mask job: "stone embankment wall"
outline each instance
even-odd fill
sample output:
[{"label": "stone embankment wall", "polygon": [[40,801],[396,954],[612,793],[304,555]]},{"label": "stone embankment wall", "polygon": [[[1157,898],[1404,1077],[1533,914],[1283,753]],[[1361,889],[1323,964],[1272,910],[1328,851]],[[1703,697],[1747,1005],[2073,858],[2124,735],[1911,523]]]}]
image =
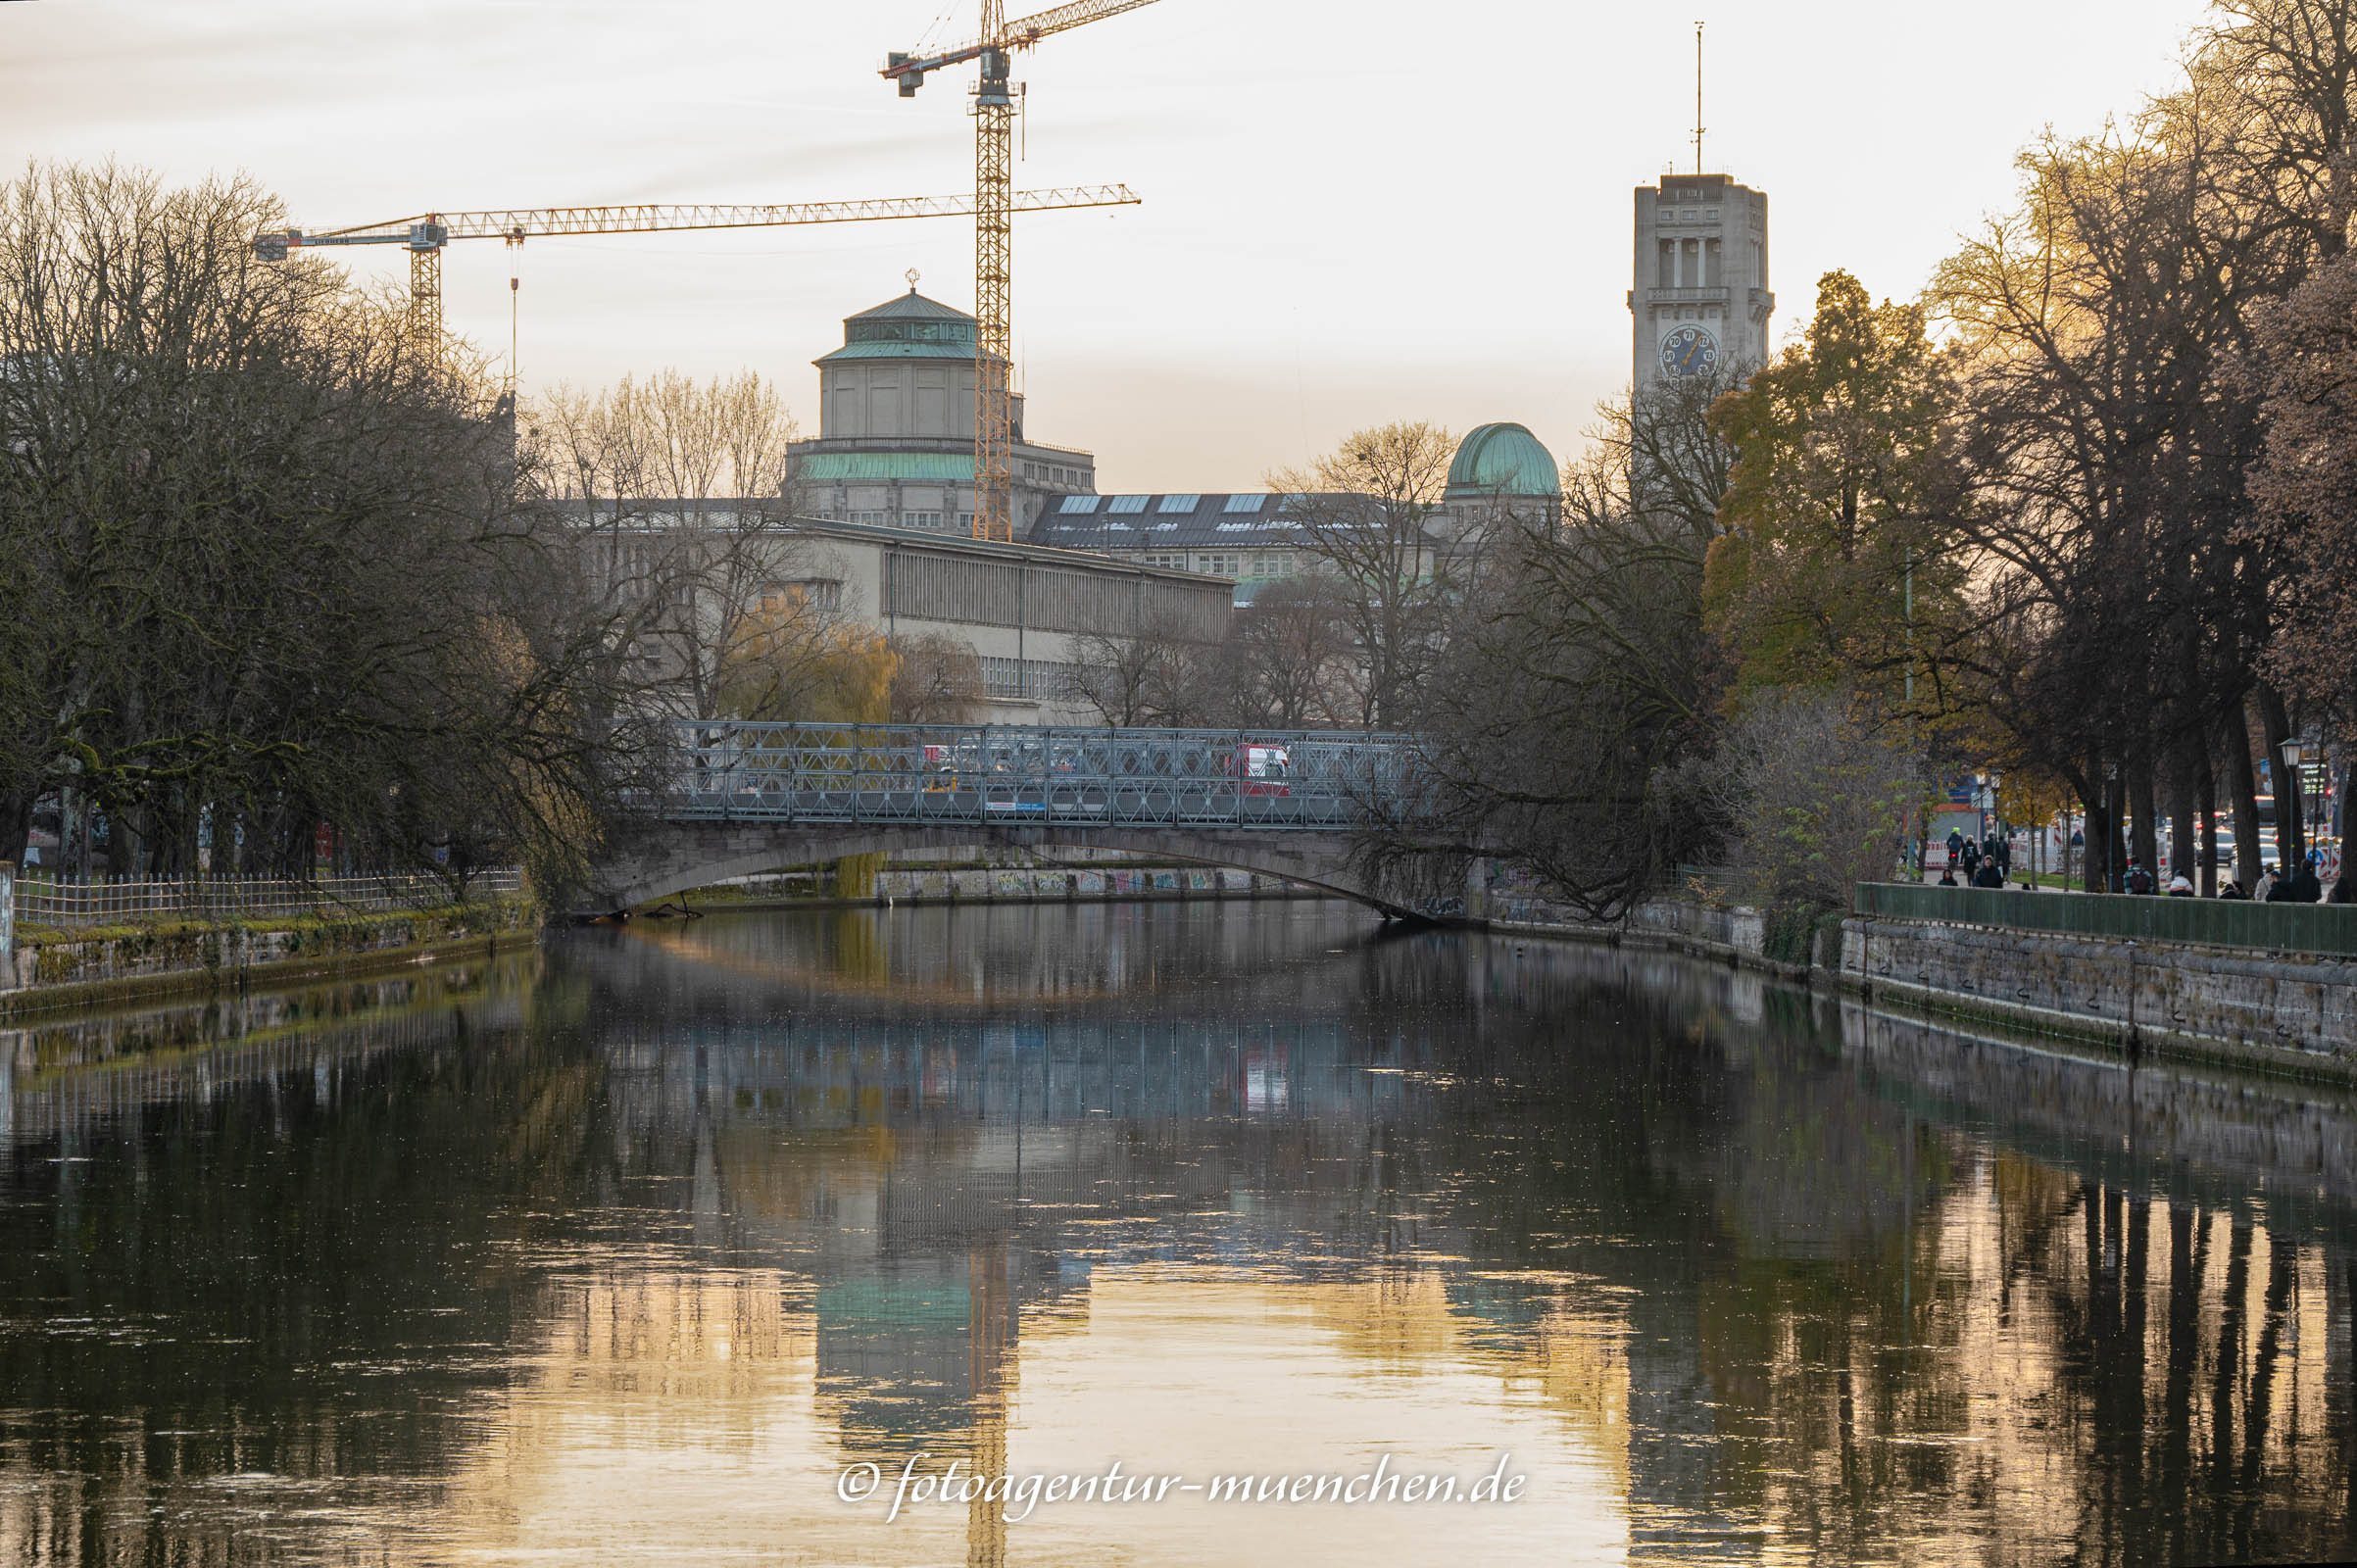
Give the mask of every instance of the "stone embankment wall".
[{"label": "stone embankment wall", "polygon": [[1566,910],[1521,901],[1481,922],[1492,929],[1675,950],[1859,994],[1885,1006],[1989,1020],[2027,1031],[2109,1045],[2125,1051],[2357,1081],[2357,961],[2335,957],[2031,931],[1940,921],[1852,916],[1825,923],[1783,960],[1770,955],[1768,922],[1761,910],[1665,899],[1641,906],[1619,925],[1583,922]]},{"label": "stone embankment wall", "polygon": [[138,925],[34,936],[20,928],[12,945],[0,952],[0,1014],[104,999],[180,991],[219,992],[261,978],[283,979],[420,956],[438,948],[527,935],[538,926],[538,909],[528,899],[515,898],[445,909],[293,920],[259,926],[240,923]]},{"label": "stone embankment wall", "polygon": [[2342,1074],[2357,1073],[2357,960],[1912,920],[1854,917],[1843,922],[1840,973],[1842,982],[1886,1003],[1896,1001],[2163,1052]]}]

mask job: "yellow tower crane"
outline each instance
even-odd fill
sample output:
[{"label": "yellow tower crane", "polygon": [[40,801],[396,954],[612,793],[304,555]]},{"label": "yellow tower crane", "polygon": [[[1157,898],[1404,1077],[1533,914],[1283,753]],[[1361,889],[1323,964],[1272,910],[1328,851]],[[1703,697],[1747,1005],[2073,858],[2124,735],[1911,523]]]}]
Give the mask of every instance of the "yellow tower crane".
[{"label": "yellow tower crane", "polygon": [[[314,234],[296,228],[257,236],[256,253],[266,261],[284,261],[294,250],[327,246],[399,245],[410,251],[412,275],[407,326],[413,341],[428,354],[437,354],[442,338],[441,251],[454,239],[497,238],[514,245],[534,237],[851,222],[904,219],[967,216],[981,211],[978,198],[961,195],[765,206],[686,205],[627,205],[545,208],[425,214]],[[1014,211],[1037,211],[1137,204],[1140,199],[1121,184],[1024,191],[1001,200]]]},{"label": "yellow tower crane", "polygon": [[1011,541],[1010,232],[1012,137],[1015,90],[1009,80],[1010,55],[1054,34],[1150,4],[1154,0],[1080,0],[1007,23],[1003,0],[981,0],[981,35],[975,42],[938,54],[892,53],[882,74],[897,81],[903,98],[914,95],[930,72],[968,61],[979,61],[980,76],[975,92],[976,182],[973,210],[976,220],[976,419],[974,537]]}]

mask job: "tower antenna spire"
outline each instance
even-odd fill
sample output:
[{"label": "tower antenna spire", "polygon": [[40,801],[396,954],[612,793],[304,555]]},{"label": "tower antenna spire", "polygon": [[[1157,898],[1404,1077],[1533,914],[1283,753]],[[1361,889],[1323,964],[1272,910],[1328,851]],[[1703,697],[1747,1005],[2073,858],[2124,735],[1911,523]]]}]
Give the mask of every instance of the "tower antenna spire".
[{"label": "tower antenna spire", "polygon": [[1696,67],[1695,120],[1694,136],[1696,176],[1703,172],[1702,146],[1704,132],[1703,116],[1703,21],[1695,22]]}]

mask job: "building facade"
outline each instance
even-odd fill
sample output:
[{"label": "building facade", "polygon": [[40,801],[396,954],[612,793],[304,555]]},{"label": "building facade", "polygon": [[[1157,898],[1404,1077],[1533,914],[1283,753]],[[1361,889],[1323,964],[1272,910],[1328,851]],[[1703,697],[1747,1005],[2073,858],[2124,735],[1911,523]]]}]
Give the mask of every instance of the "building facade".
[{"label": "building facade", "polygon": [[1633,317],[1633,387],[1640,396],[1663,380],[1766,365],[1770,352],[1770,323],[1775,302],[1770,286],[1767,197],[1723,175],[1671,175],[1635,191],[1633,286],[1627,300]]},{"label": "building facade", "polygon": [[[1217,576],[1234,582],[1237,605],[1250,604],[1267,585],[1320,569],[1324,564],[1299,518],[1301,498],[1266,492],[1065,496],[1048,508],[1028,535],[1035,545],[1105,555],[1154,568]],[[1462,440],[1450,467],[1446,493],[1427,520],[1421,552],[1428,572],[1502,517],[1551,518],[1560,512],[1559,470],[1547,449],[1520,424],[1495,423],[1481,426]],[[1325,516],[1347,515],[1348,510],[1319,497]]]},{"label": "building facade", "polygon": [[[820,375],[819,435],[794,445],[791,483],[796,512],[851,525],[970,537],[974,508],[975,320],[964,313],[919,295],[912,285],[908,294],[846,319],[843,345],[814,362]],[[1021,538],[1047,508],[1067,495],[1095,492],[1093,455],[1026,440],[1024,399],[1012,401],[1012,496],[1016,535]]]},{"label": "building facade", "polygon": [[1150,627],[1179,627],[1212,642],[1224,635],[1231,608],[1230,583],[1145,562],[882,527],[778,517],[772,502],[645,502],[621,517],[581,517],[575,531],[595,569],[613,592],[663,594],[694,635],[651,629],[642,646],[642,670],[655,682],[674,681],[687,657],[712,658],[723,617],[798,606],[836,623],[868,627],[898,647],[922,639],[942,639],[973,653],[981,680],[965,717],[975,723],[1095,725],[1103,716],[1079,695],[1073,678],[1089,635],[1130,636]]}]

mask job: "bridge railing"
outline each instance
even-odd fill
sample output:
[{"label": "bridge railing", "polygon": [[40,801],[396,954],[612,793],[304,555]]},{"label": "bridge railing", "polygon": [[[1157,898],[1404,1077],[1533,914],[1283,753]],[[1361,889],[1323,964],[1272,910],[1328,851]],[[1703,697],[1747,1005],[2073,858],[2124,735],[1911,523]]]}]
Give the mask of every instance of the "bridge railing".
[{"label": "bridge railing", "polygon": [[1401,735],[1337,731],[1170,730],[1000,726],[812,724],[713,721],[682,724],[663,816],[676,820],[761,820],[813,822],[1233,827],[1331,831],[1361,820],[1369,803],[1397,799],[1405,786],[1410,751]]}]

